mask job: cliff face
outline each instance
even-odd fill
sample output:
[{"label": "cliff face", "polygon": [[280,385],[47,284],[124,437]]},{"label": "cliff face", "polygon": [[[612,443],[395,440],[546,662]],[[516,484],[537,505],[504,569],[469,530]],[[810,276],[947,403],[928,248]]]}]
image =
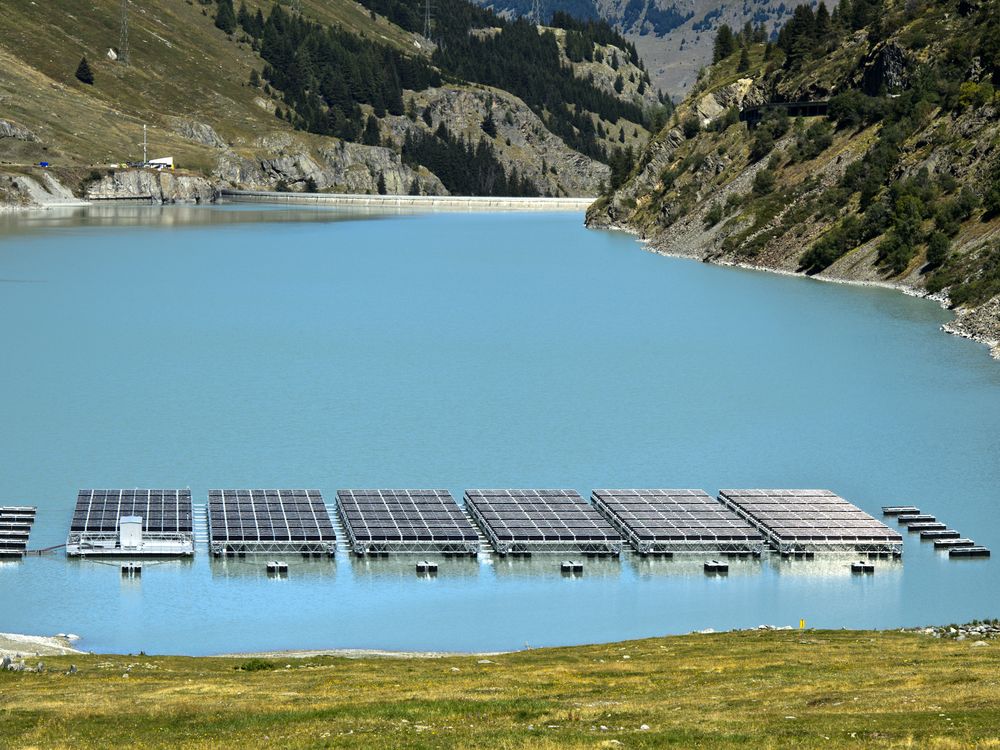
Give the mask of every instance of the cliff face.
[{"label": "cliff face", "polygon": [[[647,240],[652,250],[715,262],[904,288],[909,293],[932,295],[957,309],[949,330],[989,344],[1000,357],[1000,223],[996,196],[1000,186],[1000,102],[989,82],[991,65],[975,54],[983,39],[979,13],[997,13],[996,3],[981,2],[962,15],[957,3],[926,5],[920,13],[892,0],[883,4],[883,34],[848,31],[824,53],[788,66],[779,50],[766,62],[762,46],[750,47],[751,69],[737,72],[737,54],[708,70],[669,125],[651,141],[629,179],[614,192],[599,199],[588,212],[587,225],[623,228]],[[781,102],[830,102],[827,115],[789,117]],[[738,119],[739,113],[764,115],[761,124],[753,128]],[[959,48],[968,52],[968,64],[957,68],[951,61]]]},{"label": "cliff face", "polygon": [[200,203],[213,201],[217,192],[211,182],[202,176],[185,174],[176,174],[171,171],[162,171],[130,169],[112,171],[96,180],[88,181],[82,191],[84,196],[88,200],[148,199],[155,203]]}]

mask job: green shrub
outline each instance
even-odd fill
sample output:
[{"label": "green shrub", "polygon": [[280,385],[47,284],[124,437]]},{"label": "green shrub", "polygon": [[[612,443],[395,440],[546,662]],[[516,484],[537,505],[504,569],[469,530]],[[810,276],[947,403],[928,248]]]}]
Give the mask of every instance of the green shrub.
[{"label": "green shrub", "polygon": [[274,663],[260,658],[252,658],[233,668],[238,671],[251,672],[274,670],[276,668]]},{"label": "green shrub", "polygon": [[753,183],[753,193],[759,196],[769,195],[774,190],[776,183],[776,176],[773,170],[767,169],[763,169],[756,174]]},{"label": "green shrub", "polygon": [[706,213],[704,217],[704,229],[709,229],[717,224],[721,221],[724,215],[723,208],[721,204],[715,201]]},{"label": "green shrub", "polygon": [[682,131],[686,139],[691,139],[698,135],[701,130],[701,120],[697,115],[692,113],[685,117],[682,123]]},{"label": "green shrub", "polygon": [[943,233],[939,231],[935,231],[929,236],[927,244],[927,270],[932,270],[942,265],[946,259],[950,244],[949,238]]}]

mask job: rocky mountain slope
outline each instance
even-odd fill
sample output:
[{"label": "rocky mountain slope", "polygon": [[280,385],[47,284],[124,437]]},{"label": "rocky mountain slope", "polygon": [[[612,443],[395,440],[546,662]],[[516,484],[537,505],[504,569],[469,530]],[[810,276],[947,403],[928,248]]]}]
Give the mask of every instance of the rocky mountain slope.
[{"label": "rocky mountain slope", "polygon": [[951,330],[1000,347],[1000,103],[995,88],[1000,82],[1000,2],[996,0],[954,0],[943,2],[853,0],[849,12],[823,16],[805,10],[787,27],[780,45],[746,45],[707,71],[664,129],[652,139],[629,178],[616,192],[602,197],[588,212],[589,225],[619,227],[639,234],[657,251],[824,278],[897,286],[914,294],[934,295],[958,311]]},{"label": "rocky mountain slope", "polygon": [[[236,25],[232,31],[221,30],[215,20],[226,0],[157,0],[129,5],[130,64],[111,59],[119,44],[120,0],[60,0],[46,3],[6,0],[0,19],[0,168],[0,204],[17,205],[64,202],[66,190],[78,199],[151,195],[154,199],[203,200],[221,186],[273,189],[440,194],[449,192],[442,180],[423,163],[402,153],[406,131],[425,131],[432,140],[441,121],[471,144],[488,141],[506,175],[518,175],[520,189],[559,195],[596,195],[610,173],[602,155],[630,146],[637,149],[648,137],[646,113],[660,105],[652,91],[644,89],[649,77],[620,49],[621,69],[612,68],[610,54],[584,66],[565,57],[565,29],[549,30],[566,69],[586,84],[579,95],[590,97],[588,85],[622,102],[632,117],[606,117],[586,110],[587,102],[566,102],[581,116],[588,116],[597,134],[587,153],[563,129],[557,135],[552,113],[504,90],[446,75],[440,84],[401,91],[406,112],[365,103],[365,93],[352,91],[354,117],[374,122],[374,131],[341,138],[311,131],[291,94],[268,83],[267,40]],[[300,0],[284,6],[287,17],[307,19],[377,50],[377,54],[421,61],[433,71],[435,44],[351,0]],[[172,176],[121,168],[120,163],[142,161],[145,124],[149,158],[173,155],[179,171]],[[249,19],[259,10],[264,19],[275,5],[269,0],[248,0],[244,5]],[[95,78],[91,86],[73,77],[78,61],[85,55]],[[45,173],[36,167],[40,161],[52,165]],[[315,78],[307,86],[328,86]]]},{"label": "rocky mountain slope", "polygon": [[[748,21],[754,25],[764,24],[770,33],[780,28],[791,16],[795,2],[780,0],[742,0],[738,2],[723,2],[719,0],[540,0],[541,18],[547,18],[555,11],[565,11],[581,19],[604,19],[613,25],[635,44],[652,76],[653,85],[675,96],[683,96],[696,82],[699,70],[713,61],[712,40],[723,23],[740,30]],[[477,0],[480,4],[507,15],[520,16],[532,14],[536,6],[534,0]],[[830,9],[837,3],[827,2]]]}]

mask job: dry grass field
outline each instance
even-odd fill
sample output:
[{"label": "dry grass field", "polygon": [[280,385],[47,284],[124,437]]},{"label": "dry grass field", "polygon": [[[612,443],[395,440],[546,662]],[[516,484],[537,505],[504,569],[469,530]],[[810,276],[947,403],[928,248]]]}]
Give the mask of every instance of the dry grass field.
[{"label": "dry grass field", "polygon": [[[978,645],[897,632],[819,631],[754,631],[672,637],[604,645],[540,650],[502,655],[412,659],[311,657],[256,662],[240,657],[69,656],[47,658],[45,673],[0,672],[0,746],[7,748],[259,748],[522,748],[747,748],[1000,748],[1000,644]],[[65,674],[72,662],[79,672]]]}]

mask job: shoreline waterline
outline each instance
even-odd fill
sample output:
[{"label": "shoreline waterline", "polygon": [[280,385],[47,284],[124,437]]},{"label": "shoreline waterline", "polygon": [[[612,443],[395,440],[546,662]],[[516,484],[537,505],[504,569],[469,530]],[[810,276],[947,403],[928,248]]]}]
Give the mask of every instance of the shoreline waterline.
[{"label": "shoreline waterline", "polygon": [[952,320],[941,325],[939,329],[947,334],[973,342],[987,348],[989,356],[1000,361],[1000,341],[965,331],[957,325],[962,318],[950,305],[950,298],[944,293],[931,293],[902,283],[887,281],[850,279],[819,275],[808,275],[783,269],[728,260],[716,260],[706,259],[694,253],[677,252],[657,246],[654,239],[642,236],[631,227],[617,224],[604,227],[587,227],[591,229],[621,233],[631,237],[650,253],[667,257],[704,263],[722,268],[735,268],[787,277],[856,287],[886,289],[898,292],[913,298],[932,301],[952,315]]}]

